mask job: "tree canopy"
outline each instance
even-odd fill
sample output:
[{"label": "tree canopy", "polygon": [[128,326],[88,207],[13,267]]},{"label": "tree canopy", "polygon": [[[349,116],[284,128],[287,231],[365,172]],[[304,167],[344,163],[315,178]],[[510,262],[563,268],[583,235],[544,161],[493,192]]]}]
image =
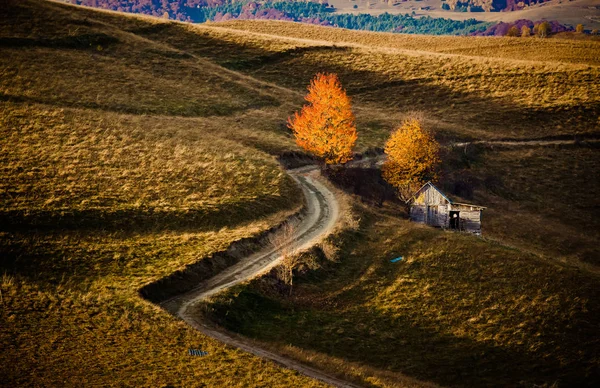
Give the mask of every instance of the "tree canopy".
[{"label": "tree canopy", "polygon": [[298,145],[304,149],[324,159],[327,164],[342,164],[352,159],[352,150],[357,138],[357,133],[355,125],[355,118],[351,110],[350,99],[342,87],[337,75],[318,73],[311,82],[305,100],[309,103],[303,107],[300,113],[296,112],[292,117],[288,118],[288,127],[292,129]]},{"label": "tree canopy", "polygon": [[438,177],[438,169],[440,162],[440,146],[430,133],[422,128],[421,122],[416,119],[406,119],[397,130],[392,133],[385,146],[385,152],[388,160],[383,164],[382,172],[384,179],[398,190],[400,198],[406,201],[421,186],[428,181],[436,181]]}]

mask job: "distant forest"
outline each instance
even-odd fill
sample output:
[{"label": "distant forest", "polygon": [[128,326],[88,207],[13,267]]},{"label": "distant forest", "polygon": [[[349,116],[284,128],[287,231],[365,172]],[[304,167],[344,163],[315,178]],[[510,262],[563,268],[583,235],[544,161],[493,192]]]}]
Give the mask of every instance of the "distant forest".
[{"label": "distant forest", "polygon": [[[425,17],[416,18],[408,14],[403,15],[386,13],[376,16],[365,14],[334,14],[335,9],[326,3],[295,1],[265,1],[261,2],[242,0],[69,0],[75,4],[126,12],[139,13],[179,20],[200,23],[208,21],[240,20],[259,19],[292,21],[361,30],[415,34],[450,35],[503,35],[510,28],[501,23],[503,28],[495,28],[498,24],[478,21],[474,19],[459,21],[449,19]],[[553,24],[552,29],[557,31],[564,30],[564,26]]]},{"label": "distant forest", "polygon": [[447,10],[469,12],[479,12],[502,11],[510,11],[519,10],[531,5],[542,3],[549,0],[447,0],[443,1],[442,8]]}]

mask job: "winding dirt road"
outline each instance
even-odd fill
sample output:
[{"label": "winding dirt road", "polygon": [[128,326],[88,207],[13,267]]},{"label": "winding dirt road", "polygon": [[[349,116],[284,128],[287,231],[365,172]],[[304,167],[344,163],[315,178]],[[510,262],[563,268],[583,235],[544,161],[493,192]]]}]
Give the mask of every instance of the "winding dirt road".
[{"label": "winding dirt road", "polygon": [[[261,357],[270,360],[308,376],[338,387],[356,387],[356,386],[291,359],[258,347],[254,344],[239,337],[227,334],[212,327],[202,320],[194,311],[194,306],[199,302],[225,289],[254,277],[269,270],[277,264],[281,258],[282,247],[267,246],[262,250],[241,260],[237,263],[199,285],[197,288],[161,303],[162,307],[204,334],[225,343]],[[333,193],[316,179],[319,173],[317,166],[308,166],[288,171],[291,177],[299,184],[306,199],[305,215],[299,219],[289,222],[294,222],[294,232],[292,237],[282,244],[288,249],[299,251],[309,248],[331,232],[335,225],[339,215],[339,205]]]},{"label": "winding dirt road", "polygon": [[[309,248],[331,232],[339,216],[339,205],[333,193],[316,179],[319,174],[318,168],[313,165],[287,171],[299,185],[306,199],[306,207],[303,217],[290,219],[294,227],[293,235],[279,247],[268,246],[242,260],[199,285],[195,289],[162,302],[161,306],[204,334],[222,342],[253,354],[262,358],[270,360],[308,376],[338,387],[357,387],[352,384],[286,357],[261,348],[255,344],[238,336],[228,334],[218,330],[202,320],[199,315],[194,313],[194,308],[198,303],[223,290],[268,271],[276,265],[282,257],[280,252],[284,249],[288,251],[299,251]],[[480,144],[515,146],[546,146],[578,143],[574,140],[560,139],[526,139],[528,140],[477,141],[451,144],[456,147]],[[375,157],[351,162],[348,166],[355,167],[373,167],[381,165],[385,160],[385,154]],[[596,137],[588,140],[588,142],[597,142]]]}]

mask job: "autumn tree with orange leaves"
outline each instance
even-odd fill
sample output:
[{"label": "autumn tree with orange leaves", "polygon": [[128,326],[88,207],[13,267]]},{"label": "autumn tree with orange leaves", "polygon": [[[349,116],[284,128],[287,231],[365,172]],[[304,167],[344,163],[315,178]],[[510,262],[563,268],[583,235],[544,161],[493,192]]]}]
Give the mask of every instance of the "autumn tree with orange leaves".
[{"label": "autumn tree with orange leaves", "polygon": [[438,177],[438,170],[440,162],[440,146],[430,133],[422,128],[421,123],[416,119],[407,119],[402,123],[401,127],[392,133],[385,146],[385,151],[387,159],[382,168],[382,174],[385,180],[397,189],[402,200],[406,201],[424,184],[428,181],[436,181]]},{"label": "autumn tree with orange leaves", "polygon": [[352,159],[352,150],[357,138],[357,133],[355,125],[355,118],[351,110],[350,99],[342,87],[337,75],[318,73],[308,87],[309,93],[304,97],[308,104],[303,107],[300,113],[296,112],[293,116],[288,119],[288,127],[293,131],[298,145],[304,149],[324,159],[327,164],[342,164]]}]

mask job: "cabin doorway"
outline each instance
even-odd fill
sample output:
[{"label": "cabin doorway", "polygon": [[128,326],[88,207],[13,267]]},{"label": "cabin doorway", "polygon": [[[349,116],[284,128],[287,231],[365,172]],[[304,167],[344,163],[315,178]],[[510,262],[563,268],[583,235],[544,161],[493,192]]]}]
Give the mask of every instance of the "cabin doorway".
[{"label": "cabin doorway", "polygon": [[460,228],[460,218],[459,211],[450,211],[449,214],[450,219],[449,222],[449,227],[450,229],[459,230]]}]

